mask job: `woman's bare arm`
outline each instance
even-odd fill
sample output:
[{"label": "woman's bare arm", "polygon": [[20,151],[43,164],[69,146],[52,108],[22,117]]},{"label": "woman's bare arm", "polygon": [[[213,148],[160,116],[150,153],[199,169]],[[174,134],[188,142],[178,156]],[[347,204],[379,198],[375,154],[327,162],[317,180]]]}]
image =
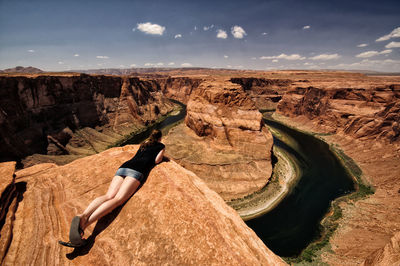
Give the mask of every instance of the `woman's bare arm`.
[{"label": "woman's bare arm", "polygon": [[161,162],[163,158],[165,149],[162,149],[158,154],[156,157],[155,162],[157,164]]}]

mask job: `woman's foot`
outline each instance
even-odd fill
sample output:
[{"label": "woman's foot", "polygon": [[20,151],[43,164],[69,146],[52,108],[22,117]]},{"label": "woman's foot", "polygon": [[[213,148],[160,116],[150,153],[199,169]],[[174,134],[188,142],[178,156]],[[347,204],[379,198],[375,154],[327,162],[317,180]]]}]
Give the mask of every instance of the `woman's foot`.
[{"label": "woman's foot", "polygon": [[80,218],[79,228],[79,232],[81,236],[82,238],[84,234],[84,231],[87,225],[87,221],[88,219],[85,215],[81,214],[77,216],[81,217]]}]

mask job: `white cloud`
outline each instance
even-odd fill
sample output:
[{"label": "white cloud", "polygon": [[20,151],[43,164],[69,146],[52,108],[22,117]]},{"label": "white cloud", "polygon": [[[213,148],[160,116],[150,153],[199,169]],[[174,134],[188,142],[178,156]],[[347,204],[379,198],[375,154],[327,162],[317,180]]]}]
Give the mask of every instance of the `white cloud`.
[{"label": "white cloud", "polygon": [[304,29],[310,29],[310,25],[307,25],[302,28]]},{"label": "white cloud", "polygon": [[265,32],[262,33],[263,37],[264,36],[268,34]]},{"label": "white cloud", "polygon": [[[392,52],[392,50],[390,49],[386,49],[388,50],[384,50],[379,53],[381,54],[388,54]],[[400,44],[400,43],[399,42],[399,44]]]},{"label": "white cloud", "polygon": [[219,29],[217,32],[217,38],[225,39],[227,38],[227,34],[226,31]]},{"label": "white cloud", "polygon": [[132,28],[132,31],[135,32],[136,30],[136,28]]},{"label": "white cloud", "polygon": [[164,31],[165,31],[165,27],[157,24],[153,24],[149,22],[145,22],[147,23],[138,23],[137,25],[137,29],[145,33],[145,34],[158,35],[163,35]]},{"label": "white cloud", "polygon": [[145,63],[144,66],[148,66],[146,67],[150,66],[154,66],[154,64],[152,63]]},{"label": "white cloud", "polygon": [[384,47],[386,48],[399,48],[400,46],[400,42],[391,42]]},{"label": "white cloud", "polygon": [[250,58],[253,60],[254,60],[258,59],[255,57]]},{"label": "white cloud", "polygon": [[379,55],[379,52],[377,51],[368,51],[366,52],[361,53],[355,56],[361,58],[366,58],[374,56]]},{"label": "white cloud", "polygon": [[63,65],[64,63],[65,62],[59,61],[58,64]]},{"label": "white cloud", "polygon": [[175,65],[175,63],[173,62],[168,63],[169,66]]},{"label": "white cloud", "polygon": [[229,56],[228,55],[224,55],[224,58],[229,58]]},{"label": "white cloud", "polygon": [[314,56],[309,58],[309,59],[314,60],[332,60],[340,58],[341,56],[337,54],[319,54],[321,55]]},{"label": "white cloud", "polygon": [[367,58],[382,54],[388,54],[392,52],[392,50],[388,49],[389,50],[384,50],[380,52],[376,51],[369,51],[361,53],[357,55],[356,56],[356,57],[363,58]]},{"label": "white cloud", "polygon": [[29,50],[28,51],[28,52],[33,53],[36,51],[32,49],[31,49]]},{"label": "white cloud", "polygon": [[182,35],[180,34],[176,34],[174,37],[175,39],[180,38],[182,38]]},{"label": "white cloud", "polygon": [[363,59],[362,61],[353,63],[351,64],[339,64],[335,66],[332,66],[332,68],[350,68],[369,67],[374,69],[376,68],[389,67],[387,66],[394,67],[400,67],[400,60],[384,59],[386,60],[375,60]]},{"label": "white cloud", "polygon": [[392,32],[377,39],[376,42],[384,41],[388,40],[392,38],[399,38],[400,36],[400,27],[396,27],[398,28],[395,28]]},{"label": "white cloud", "polygon": [[194,30],[196,31],[197,30],[197,26],[194,26]]},{"label": "white cloud", "polygon": [[131,64],[130,67],[136,67],[136,64]]},{"label": "white cloud", "polygon": [[234,37],[234,38],[241,39],[245,36],[247,35],[245,31],[242,27],[235,25],[235,26],[231,28],[231,32]]},{"label": "white cloud", "polygon": [[155,65],[159,66],[163,66],[165,64],[161,62],[160,62]]},{"label": "white cloud", "polygon": [[307,66],[311,66],[315,64],[309,62],[305,62],[303,65]]},{"label": "white cloud", "polygon": [[368,46],[368,44],[364,43],[357,45],[357,47],[364,47]]},{"label": "white cloud", "polygon": [[184,67],[190,67],[193,65],[189,63],[182,63],[181,66]]},{"label": "white cloud", "polygon": [[74,57],[79,57],[81,55],[77,54],[74,54]]},{"label": "white cloud", "polygon": [[279,62],[279,60],[275,59],[273,59],[272,62],[275,63]]},{"label": "white cloud", "polygon": [[96,58],[101,59],[110,59],[108,58],[110,57],[106,56],[98,55],[100,56],[96,56]]},{"label": "white cloud", "polygon": [[208,30],[213,28],[215,26],[213,24],[209,26],[204,26],[203,29],[204,31],[208,31]]},{"label": "white cloud", "polygon": [[122,64],[118,66],[121,68],[125,68],[125,65]]},{"label": "white cloud", "polygon": [[263,60],[268,59],[278,59],[295,60],[304,60],[305,58],[298,54],[287,55],[283,53],[277,56],[263,56],[259,58]]}]

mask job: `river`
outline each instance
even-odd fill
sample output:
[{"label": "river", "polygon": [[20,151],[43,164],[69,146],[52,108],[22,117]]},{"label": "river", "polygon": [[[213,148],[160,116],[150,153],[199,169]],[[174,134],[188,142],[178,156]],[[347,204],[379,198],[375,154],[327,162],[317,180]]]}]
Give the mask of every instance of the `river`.
[{"label": "river", "polygon": [[[319,238],[321,232],[320,227],[320,222],[329,209],[330,203],[335,199],[354,190],[354,182],[339,161],[330,150],[328,144],[315,137],[297,131],[271,120],[264,120],[266,124],[279,134],[274,135],[274,145],[278,146],[297,159],[301,172],[301,176],[297,184],[275,209],[259,217],[246,221],[247,225],[252,228],[264,243],[277,255],[285,257],[296,257],[312,241]],[[173,101],[182,107],[179,113],[169,116],[161,122],[153,125],[146,130],[127,141],[122,145],[140,143],[149,136],[154,128],[162,130],[166,135],[170,126],[183,121],[186,114],[186,106],[179,102]]]},{"label": "river", "polygon": [[319,238],[321,233],[320,222],[329,209],[331,201],[345,194],[350,193],[355,190],[353,181],[345,169],[331,151],[326,143],[313,136],[299,132],[272,120],[265,120],[266,124],[270,127],[279,132],[280,138],[274,137],[274,144],[280,147],[297,158],[302,174],[299,181],[286,198],[274,209],[270,212],[260,217],[247,221],[246,224],[256,232],[256,233],[271,250],[279,256],[288,257],[293,257],[299,255],[302,250],[312,241]]}]

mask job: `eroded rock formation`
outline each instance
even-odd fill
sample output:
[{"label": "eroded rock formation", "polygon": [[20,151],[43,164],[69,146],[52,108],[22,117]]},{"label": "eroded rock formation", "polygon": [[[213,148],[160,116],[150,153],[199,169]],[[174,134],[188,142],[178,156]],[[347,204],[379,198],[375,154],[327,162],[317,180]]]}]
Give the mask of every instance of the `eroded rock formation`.
[{"label": "eroded rock formation", "polygon": [[[397,249],[396,239],[400,226],[400,180],[400,148],[399,125],[400,79],[396,77],[368,77],[358,74],[345,74],[325,73],[324,81],[315,73],[309,73],[307,86],[302,85],[298,82],[284,95],[278,106],[276,118],[286,123],[301,129],[321,133],[331,133],[319,135],[334,147],[341,149],[345,154],[353,159],[362,170],[362,180],[374,187],[375,193],[360,200],[340,204],[343,215],[339,228],[329,241],[333,252],[324,252],[321,257],[324,261],[331,265],[359,265],[365,261],[365,264],[395,265],[399,258],[390,253]],[[360,176],[361,172],[357,170],[355,174]],[[349,158],[343,157],[344,162]]]},{"label": "eroded rock formation", "polygon": [[356,138],[379,139],[385,139],[391,142],[400,141],[400,85],[388,85],[372,89],[353,89],[349,88],[329,89],[310,87],[305,88],[299,87],[286,93],[282,100],[278,106],[278,112],[285,115],[292,116],[298,116],[303,115],[309,119],[314,120],[330,132],[336,132],[342,130],[346,135],[350,135]]},{"label": "eroded rock formation", "polygon": [[53,155],[68,154],[86,155],[95,153],[103,150],[128,134],[154,121],[173,110],[174,105],[165,98],[154,81],[147,81],[136,78],[129,78],[105,76],[71,75],[52,76],[48,75],[28,77],[22,76],[0,76],[0,159],[18,159],[36,153]]},{"label": "eroded rock formation", "polygon": [[160,85],[161,90],[164,94],[164,95],[168,97],[179,101],[185,104],[187,104],[190,96],[194,90],[198,88],[201,83],[202,83],[203,79],[199,78],[181,77],[171,77],[164,79],[157,79]]},{"label": "eroded rock formation", "polygon": [[283,95],[290,86],[293,80],[287,79],[275,79],[257,78],[251,77],[253,78],[233,78],[230,80],[234,83],[240,84],[250,97],[255,103],[258,109],[263,110],[275,110],[279,101],[280,101]]},{"label": "eroded rock formation", "polygon": [[389,265],[400,265],[400,232],[398,232],[390,239],[389,243],[385,245],[385,247],[379,250],[372,254],[364,261],[363,266],[374,265],[384,266]]},{"label": "eroded rock formation", "polygon": [[[80,212],[96,197],[106,192],[111,179],[119,165],[134,154],[139,146],[126,146],[122,148],[113,148],[101,153],[83,158],[63,166],[52,164],[39,164],[16,172],[16,182],[26,182],[26,189],[15,213],[15,220],[10,219],[12,235],[12,241],[7,244],[6,252],[1,253],[1,264],[8,265],[58,265],[62,264],[85,265],[272,265],[286,265],[283,261],[268,249],[252,230],[248,228],[235,211],[228,206],[218,194],[208,188],[203,181],[194,174],[172,161],[159,164],[151,172],[145,184],[123,207],[113,212],[88,229],[86,234],[93,229],[94,233],[88,246],[78,251],[61,246],[57,243],[59,239],[67,239],[70,222],[73,216]],[[0,243],[4,246],[3,227]]]},{"label": "eroded rock formation", "polygon": [[226,200],[242,197],[260,189],[267,183],[272,171],[271,158],[272,136],[263,123],[261,114],[241,87],[226,80],[209,80],[203,82],[191,95],[187,107],[187,114],[185,120],[186,125],[181,125],[172,130],[166,140],[168,154],[185,167],[194,172],[208,184],[212,189],[220,194]]}]

